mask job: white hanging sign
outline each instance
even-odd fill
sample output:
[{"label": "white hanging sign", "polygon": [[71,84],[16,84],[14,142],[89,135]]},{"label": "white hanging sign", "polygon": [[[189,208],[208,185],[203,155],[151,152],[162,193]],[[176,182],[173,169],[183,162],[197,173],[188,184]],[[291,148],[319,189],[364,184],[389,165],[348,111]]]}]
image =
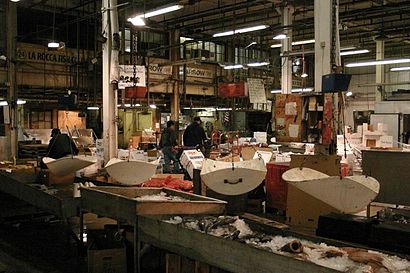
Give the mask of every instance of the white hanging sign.
[{"label": "white hanging sign", "polygon": [[[119,74],[120,76],[118,84],[118,89],[126,89],[124,88],[129,87],[133,86],[133,80],[134,66],[132,65],[121,65],[119,68]],[[146,85],[146,71],[145,66],[136,65],[136,86],[145,87]]]},{"label": "white hanging sign", "polygon": [[266,98],[265,87],[263,81],[263,79],[253,78],[248,78],[247,82],[248,84],[248,91],[249,95],[250,103],[265,103],[267,102]]}]

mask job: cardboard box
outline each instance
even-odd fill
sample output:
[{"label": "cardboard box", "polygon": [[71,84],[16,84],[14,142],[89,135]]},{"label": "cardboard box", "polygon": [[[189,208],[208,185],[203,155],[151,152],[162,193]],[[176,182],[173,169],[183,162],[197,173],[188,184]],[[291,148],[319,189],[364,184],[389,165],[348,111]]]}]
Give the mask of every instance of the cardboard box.
[{"label": "cardboard box", "polygon": [[[338,210],[328,205],[320,200],[313,197],[291,185],[288,185],[286,214],[287,216],[287,224],[310,228],[317,228],[319,216],[328,214],[334,212],[338,213]],[[336,155],[291,155],[291,159],[290,168],[297,168],[301,166],[313,169],[324,173],[330,176],[339,176],[341,167],[340,164],[340,157]]]},{"label": "cardboard box", "polygon": [[72,184],[74,181],[75,177],[75,173],[64,176],[59,176],[48,171],[50,170],[46,169],[41,171],[40,180],[41,183],[43,183],[48,186],[52,185],[61,184]]},{"label": "cardboard box", "polygon": [[127,263],[126,248],[124,243],[121,239],[119,242],[116,236],[117,230],[117,226],[113,225],[114,229],[108,226],[104,226],[104,230],[93,230],[95,231],[88,230],[87,236],[91,243],[90,243],[87,254],[88,254],[88,273],[104,273],[108,272],[113,273],[127,273]]},{"label": "cardboard box", "polygon": [[104,273],[108,272],[113,273],[127,273],[126,250],[125,246],[120,248],[106,249],[88,249],[88,273]]},{"label": "cardboard box", "polygon": [[155,157],[155,159],[158,155],[158,151],[156,150],[148,150],[147,152],[147,156],[150,157]]}]

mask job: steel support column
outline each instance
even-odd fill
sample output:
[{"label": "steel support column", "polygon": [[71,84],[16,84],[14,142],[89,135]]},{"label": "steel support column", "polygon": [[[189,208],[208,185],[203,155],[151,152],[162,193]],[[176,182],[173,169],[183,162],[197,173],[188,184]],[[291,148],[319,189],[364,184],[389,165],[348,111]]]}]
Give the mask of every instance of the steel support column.
[{"label": "steel support column", "polygon": [[284,29],[283,33],[288,37],[282,40],[282,45],[281,50],[282,55],[285,55],[285,57],[282,57],[282,74],[281,78],[282,94],[291,94],[292,86],[292,59],[285,53],[292,52],[292,30],[291,26],[293,21],[293,15],[294,7],[287,5],[282,10],[282,25]]},{"label": "steel support column", "polygon": [[332,26],[333,22],[332,1],[328,0],[314,0],[314,17],[315,39],[315,83],[314,87],[316,92],[320,92],[322,87],[321,84],[323,74],[324,75],[331,73],[332,65],[331,55],[332,45]]},{"label": "steel support column", "polygon": [[103,75],[102,79],[103,81],[102,85],[103,89],[103,128],[104,150],[104,158],[105,162],[114,157],[115,157],[117,150],[117,126],[116,122],[117,108],[117,95],[112,81],[118,73],[115,68],[118,63],[118,50],[113,50],[113,34],[118,32],[118,15],[116,10],[117,0],[103,0],[102,27],[103,34],[108,40],[102,45],[103,49]]},{"label": "steel support column", "polygon": [[[385,47],[385,41],[383,40],[376,40],[376,60],[380,60],[384,59]],[[384,65],[376,65],[376,77],[375,75],[376,84],[383,84],[385,81]],[[384,86],[382,85],[378,85],[380,86],[376,86],[375,93],[375,101],[376,103],[382,101],[383,99],[384,90]]]},{"label": "steel support column", "polygon": [[[179,78],[179,65],[174,65],[173,68],[173,78],[174,82],[173,89],[173,93],[171,101],[171,118],[177,122],[178,125],[180,109],[180,94],[179,89],[180,83]],[[173,30],[170,34],[170,41],[171,45],[180,44],[180,35],[179,30]],[[171,61],[175,62],[179,60],[180,58],[180,47],[172,47],[170,50],[171,57]]]},{"label": "steel support column", "polygon": [[18,133],[17,114],[17,98],[16,70],[16,66],[15,62],[16,58],[16,47],[17,25],[17,16],[16,3],[10,1],[6,1],[6,23],[7,29],[6,33],[7,37],[7,60],[8,82],[8,99],[9,105],[10,123],[8,127],[6,127],[6,134],[9,139],[10,154],[8,155],[12,157],[17,157],[17,137]]}]

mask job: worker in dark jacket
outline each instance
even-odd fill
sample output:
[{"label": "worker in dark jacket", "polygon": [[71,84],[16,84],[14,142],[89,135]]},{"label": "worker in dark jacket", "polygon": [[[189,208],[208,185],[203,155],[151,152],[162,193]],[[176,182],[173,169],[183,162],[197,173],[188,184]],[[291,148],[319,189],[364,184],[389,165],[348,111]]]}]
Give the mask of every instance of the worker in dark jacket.
[{"label": "worker in dark jacket", "polygon": [[167,123],[167,128],[164,129],[162,133],[160,143],[160,147],[162,150],[164,157],[165,164],[164,167],[164,173],[168,173],[170,172],[170,168],[171,160],[174,166],[174,172],[179,172],[180,168],[178,160],[176,156],[176,152],[174,147],[177,146],[175,123],[175,122],[171,120],[170,119]]},{"label": "worker in dark jacket", "polygon": [[183,137],[184,146],[191,147],[195,147],[199,146],[199,148],[202,148],[205,140],[207,139],[205,132],[202,126],[201,125],[201,121],[200,117],[195,117],[193,121],[190,125],[188,125],[184,132]]},{"label": "worker in dark jacket", "polygon": [[62,134],[60,130],[58,128],[54,128],[51,133],[51,137],[52,137],[49,143],[47,150],[47,156],[54,159],[58,159],[69,155],[77,155],[79,151],[73,140],[66,134]]}]

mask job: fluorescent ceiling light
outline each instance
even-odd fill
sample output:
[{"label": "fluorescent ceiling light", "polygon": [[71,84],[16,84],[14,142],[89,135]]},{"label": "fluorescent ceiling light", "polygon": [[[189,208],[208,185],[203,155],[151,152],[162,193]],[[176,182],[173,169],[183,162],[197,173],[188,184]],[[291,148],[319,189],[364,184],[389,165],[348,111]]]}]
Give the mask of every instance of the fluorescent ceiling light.
[{"label": "fluorescent ceiling light", "polygon": [[291,92],[309,92],[313,91],[313,88],[309,87],[305,88],[296,88],[291,90]]},{"label": "fluorescent ceiling light", "polygon": [[354,55],[361,54],[369,53],[370,51],[366,49],[360,49],[362,50],[358,50],[344,51],[340,52],[340,56]]},{"label": "fluorescent ceiling light", "polygon": [[347,97],[349,97],[353,95],[354,94],[350,91],[349,90],[346,94]]},{"label": "fluorescent ceiling light", "polygon": [[352,50],[358,48],[354,46],[347,46],[349,47],[344,47],[340,49],[341,51]]},{"label": "fluorescent ceiling light", "polygon": [[283,46],[280,44],[274,44],[269,47],[274,48],[279,48]]},{"label": "fluorescent ceiling light", "polygon": [[218,108],[214,110],[221,111],[232,111],[232,108]]},{"label": "fluorescent ceiling light", "polygon": [[225,32],[217,33],[213,35],[213,37],[217,37],[228,36],[233,35],[236,33],[233,31],[227,31]]},{"label": "fluorescent ceiling light", "polygon": [[158,107],[154,104],[150,104],[149,106],[151,109],[155,109]]},{"label": "fluorescent ceiling light", "polygon": [[390,69],[390,71],[405,71],[410,70],[410,66],[406,66],[404,67],[395,67]]},{"label": "fluorescent ceiling light", "polygon": [[48,44],[48,48],[58,48],[59,47],[59,43],[55,41],[50,41]]},{"label": "fluorescent ceiling light", "polygon": [[128,18],[127,22],[128,21],[130,22],[135,26],[144,26],[146,25],[144,19],[140,16],[136,16],[132,18]]},{"label": "fluorescent ceiling light", "polygon": [[[299,45],[310,44],[315,43],[315,40],[313,39],[308,39],[310,40],[305,40],[292,42],[292,45],[297,46],[295,45]],[[270,48],[278,48],[282,47],[282,44],[274,44],[270,46],[272,47]]]},{"label": "fluorescent ceiling light", "polygon": [[0,106],[7,106],[8,104],[8,102],[6,101],[0,101]]},{"label": "fluorescent ceiling light", "polygon": [[315,43],[315,40],[313,39],[309,39],[311,40],[305,40],[292,42],[292,45],[299,45],[310,44]]},{"label": "fluorescent ceiling light", "polygon": [[19,2],[21,0],[9,0],[12,2]]},{"label": "fluorescent ceiling light", "polygon": [[224,66],[225,71],[226,70],[235,69],[239,69],[243,68],[243,65],[239,64],[234,64],[236,65],[230,65]]},{"label": "fluorescent ceiling light", "polygon": [[265,29],[269,27],[268,25],[260,25],[256,26],[250,27],[240,29],[233,31],[236,33],[234,34],[239,33],[244,33],[256,31]]},{"label": "fluorescent ceiling light", "polygon": [[22,100],[18,99],[17,102],[18,105],[26,104],[26,100]]},{"label": "fluorescent ceiling light", "polygon": [[140,16],[144,18],[148,18],[164,14],[179,10],[180,9],[181,9],[185,6],[181,5],[174,5],[166,7],[151,11],[141,15]]},{"label": "fluorescent ceiling light", "polygon": [[244,33],[256,31],[265,29],[269,27],[268,25],[257,25],[259,26],[248,27],[235,30],[227,31],[219,33],[214,34],[213,37],[219,37],[228,36],[240,33]]},{"label": "fluorescent ceiling light", "polygon": [[254,62],[256,63],[251,63],[247,64],[247,66],[252,67],[256,67],[265,66],[271,64],[268,62]]},{"label": "fluorescent ceiling light", "polygon": [[288,38],[286,34],[279,34],[275,36],[272,38],[275,40],[282,40]]},{"label": "fluorescent ceiling light", "polygon": [[346,67],[356,67],[371,66],[378,65],[393,64],[408,63],[410,62],[410,58],[404,58],[402,59],[396,59],[380,60],[376,60],[360,62],[350,63],[346,64]]},{"label": "fluorescent ceiling light", "polygon": [[87,110],[99,110],[99,107],[97,106],[89,106],[88,105]]},{"label": "fluorescent ceiling light", "polygon": [[[292,92],[309,92],[313,91],[313,88],[311,87],[308,87],[304,88],[295,88],[290,91]],[[273,89],[275,90],[271,90],[271,93],[275,94],[276,93],[280,93],[283,91],[280,89]]]},{"label": "fluorescent ceiling light", "polygon": [[301,77],[304,78],[308,77],[308,74],[307,73],[303,73],[302,72]]}]

